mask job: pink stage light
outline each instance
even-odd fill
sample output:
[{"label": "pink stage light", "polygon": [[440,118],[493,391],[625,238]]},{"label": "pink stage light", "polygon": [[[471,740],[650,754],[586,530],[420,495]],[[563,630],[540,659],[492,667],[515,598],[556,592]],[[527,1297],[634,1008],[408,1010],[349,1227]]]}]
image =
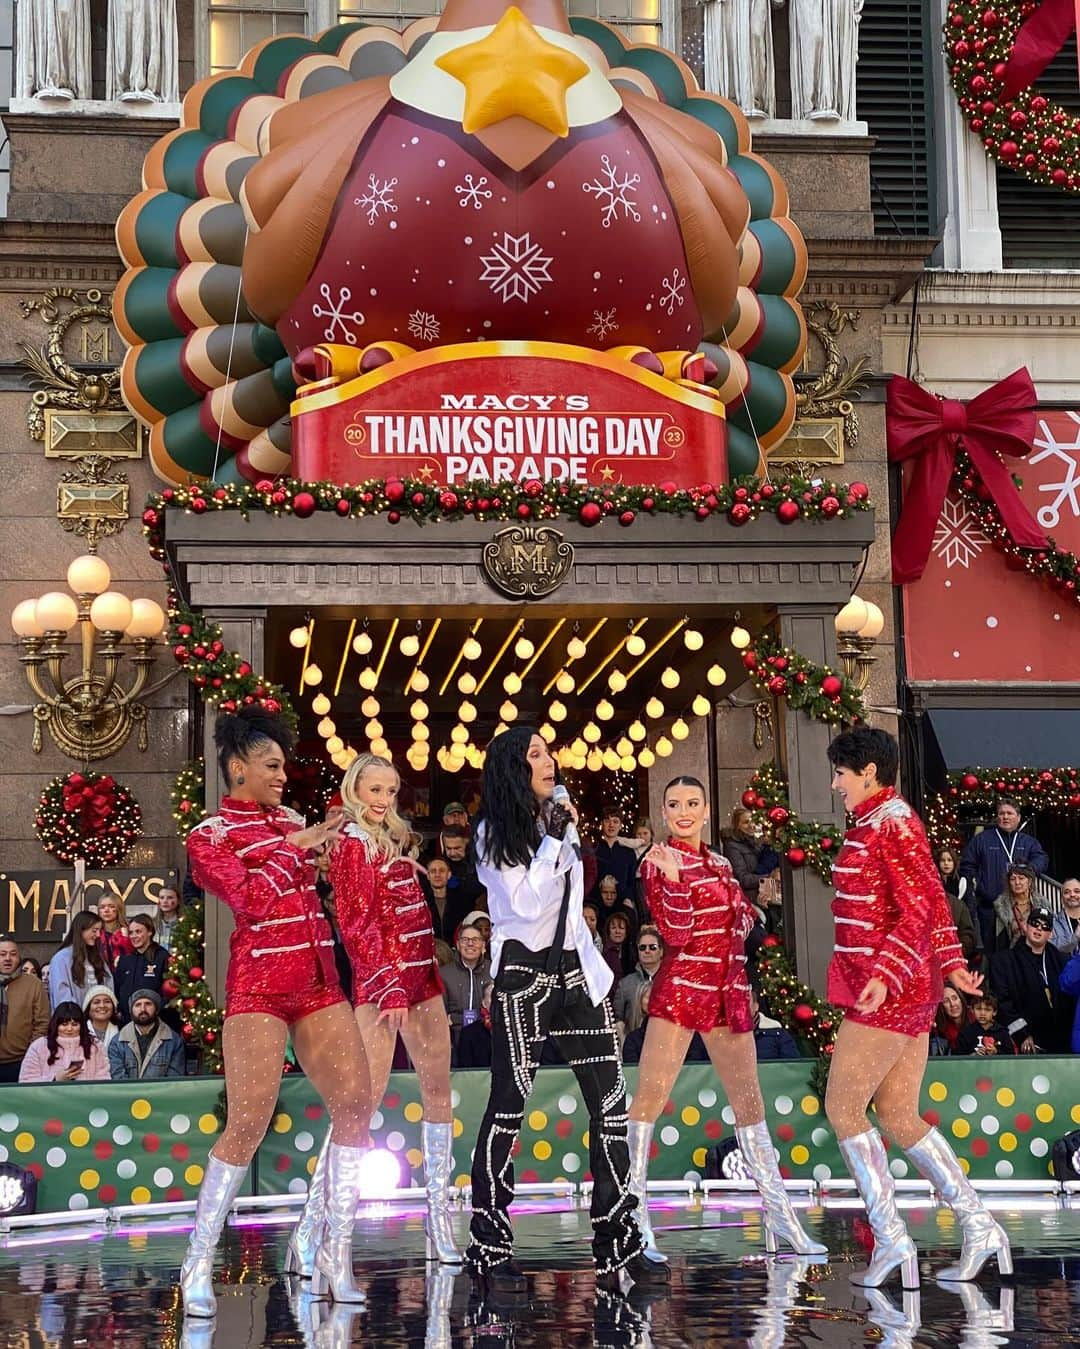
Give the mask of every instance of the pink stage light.
[{"label": "pink stage light", "polygon": [[362,1178],[360,1193],[362,1200],[374,1200],[390,1197],[399,1189],[409,1187],[410,1175],[406,1173],[401,1155],[385,1148],[374,1148],[365,1155],[360,1167]]}]

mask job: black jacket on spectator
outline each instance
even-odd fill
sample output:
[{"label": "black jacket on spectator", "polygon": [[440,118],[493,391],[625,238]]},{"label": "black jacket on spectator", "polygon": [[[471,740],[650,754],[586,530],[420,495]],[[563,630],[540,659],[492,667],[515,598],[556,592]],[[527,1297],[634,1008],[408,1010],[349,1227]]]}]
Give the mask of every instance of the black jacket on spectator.
[{"label": "black jacket on spectator", "polygon": [[797,1043],[791,1033],[781,1026],[755,1029],[754,1034],[756,1057],[759,1062],[764,1061],[801,1058],[802,1056]]},{"label": "black jacket on spectator", "polygon": [[444,906],[441,913],[432,888],[426,877],[420,877],[420,884],[429,909],[435,937],[453,946],[458,928],[468,914],[479,906],[479,902],[484,896],[483,887],[474,879],[460,878],[452,873],[448,881]]},{"label": "black jacket on spectator", "polygon": [[958,1035],[955,1050],[955,1054],[970,1055],[974,1054],[976,1047],[986,1039],[992,1040],[995,1046],[997,1055],[1011,1056],[1016,1052],[1013,1042],[1005,1026],[996,1021],[987,1030],[975,1022],[965,1026]]},{"label": "black jacket on spectator", "polygon": [[[1071,1049],[1071,1030],[1076,1000],[1060,991],[1059,978],[1068,958],[1049,942],[1042,955],[1036,955],[1023,939],[1008,950],[994,953],[990,960],[990,984],[998,998],[1000,1019],[1018,1045],[1030,1034],[1041,1050],[1052,1053],[1069,1053]],[[1043,960],[1047,976],[1043,980]]]},{"label": "black jacket on spectator", "polygon": [[162,984],[165,977],[168,954],[157,942],[152,942],[144,953],[135,952],[121,956],[118,960],[114,972],[114,989],[118,1001],[121,1024],[126,1024],[130,1019],[130,999],[133,993],[142,989],[151,989],[160,995],[163,1003],[168,1000],[162,992]]},{"label": "black jacket on spectator", "polygon": [[723,841],[723,854],[731,864],[736,879],[747,899],[753,902],[757,901],[758,893],[763,876],[757,870],[760,857],[767,847],[763,841],[732,834],[725,837]]},{"label": "black jacket on spectator", "polygon": [[636,892],[637,855],[629,848],[617,842],[610,845],[602,838],[594,847],[597,865],[597,878],[594,894],[598,898],[600,881],[607,875],[613,876],[617,882],[619,899],[634,901]]},{"label": "black jacket on spectator", "polygon": [[[639,1064],[648,1023],[647,1016],[641,1026],[627,1035],[623,1043],[623,1062],[627,1064]],[[687,1048],[684,1063],[709,1061],[708,1051],[700,1034],[695,1032]]]}]

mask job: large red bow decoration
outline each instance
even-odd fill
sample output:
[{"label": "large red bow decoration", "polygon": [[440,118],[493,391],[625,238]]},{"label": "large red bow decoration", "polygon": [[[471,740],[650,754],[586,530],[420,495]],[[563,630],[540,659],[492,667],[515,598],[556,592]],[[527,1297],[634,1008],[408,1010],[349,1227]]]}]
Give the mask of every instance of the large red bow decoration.
[{"label": "large red bow decoration", "polygon": [[1012,100],[1019,93],[1033,84],[1065,44],[1074,29],[1080,30],[1080,0],[1042,0],[1038,7],[1020,26],[1015,39],[1012,52],[1006,64],[1003,88],[1004,98]]},{"label": "large red bow decoration", "polygon": [[918,580],[926,566],[939,516],[948,491],[957,450],[963,449],[988,490],[1014,543],[1023,548],[1045,548],[1049,544],[1024,506],[1001,455],[1023,457],[1031,450],[1036,428],[1037,393],[1027,368],[1021,368],[967,402],[940,398],[906,378],[894,375],[886,390],[886,426],[888,458],[895,463],[915,459],[914,473],[905,491],[903,510],[892,541],[893,581],[896,585]]}]

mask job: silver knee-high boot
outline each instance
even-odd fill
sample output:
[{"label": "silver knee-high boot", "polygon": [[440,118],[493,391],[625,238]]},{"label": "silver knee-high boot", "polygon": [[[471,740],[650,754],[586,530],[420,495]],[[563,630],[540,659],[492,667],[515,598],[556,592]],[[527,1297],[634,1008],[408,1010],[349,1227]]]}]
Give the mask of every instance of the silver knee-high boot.
[{"label": "silver knee-high boot", "polygon": [[327,1151],[325,1205],[325,1219],[321,1240],[314,1257],[311,1287],[312,1295],[317,1298],[329,1297],[332,1301],[359,1304],[366,1303],[365,1294],[355,1286],[352,1263],[352,1235],[361,1184],[361,1164],[369,1149],[339,1145],[331,1142]]},{"label": "silver knee-high boot", "polygon": [[851,1282],[861,1286],[876,1287],[886,1282],[896,1269],[901,1269],[903,1288],[914,1289],[919,1287],[919,1275],[916,1249],[896,1208],[894,1179],[890,1171],[884,1144],[876,1128],[839,1142],[839,1149],[863,1200],[875,1241],[873,1254],[866,1271],[850,1275]]},{"label": "silver knee-high boot", "polygon": [[306,1279],[311,1278],[315,1254],[321,1240],[325,1218],[327,1156],[332,1134],[328,1132],[310,1180],[307,1198],[290,1238],[285,1257],[284,1272]]},{"label": "silver knee-high boot", "polygon": [[449,1122],[430,1122],[426,1120],[422,1124],[422,1147],[426,1184],[427,1213],[426,1228],[429,1256],[442,1264],[454,1265],[462,1263],[462,1256],[454,1241],[449,1209],[449,1189],[452,1160],[453,1125]]},{"label": "silver knee-high boot", "polygon": [[181,1285],[185,1316],[212,1318],[217,1314],[212,1275],[215,1251],[229,1211],[248,1171],[248,1166],[234,1166],[220,1161],[211,1154],[208,1158],[197,1201],[194,1225],[181,1271]]},{"label": "silver knee-high boot", "polygon": [[643,1252],[650,1260],[667,1264],[668,1258],[657,1247],[648,1209],[647,1182],[650,1149],[654,1131],[654,1124],[630,1120],[628,1124],[628,1144],[630,1163],[630,1190],[638,1202],[635,1217],[642,1236]]},{"label": "silver knee-high boot", "polygon": [[791,1204],[778,1168],[774,1146],[767,1123],[762,1121],[752,1125],[736,1128],[735,1133],[743,1159],[751,1173],[763,1200],[766,1251],[775,1254],[779,1240],[786,1242],[797,1255],[827,1255],[827,1247],[811,1239],[802,1227]]},{"label": "silver knee-high boot", "polygon": [[1013,1267],[1010,1245],[1005,1231],[992,1217],[967,1179],[951,1148],[937,1129],[931,1127],[922,1140],[906,1151],[920,1173],[934,1188],[959,1219],[963,1235],[960,1262],[939,1272],[938,1279],[949,1282],[962,1282],[976,1279],[985,1263],[992,1257],[997,1258],[1000,1275],[1012,1275]]}]

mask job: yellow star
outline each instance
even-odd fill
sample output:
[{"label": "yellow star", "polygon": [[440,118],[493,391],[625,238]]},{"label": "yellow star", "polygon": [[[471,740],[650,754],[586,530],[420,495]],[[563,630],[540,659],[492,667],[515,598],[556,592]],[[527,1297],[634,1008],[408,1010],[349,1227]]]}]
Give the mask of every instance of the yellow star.
[{"label": "yellow star", "polygon": [[434,475],[434,470],[430,464],[425,463],[417,470],[417,476],[426,482],[430,480]]},{"label": "yellow star", "polygon": [[613,480],[615,476],[614,470],[610,466],[606,465],[600,469],[600,477],[606,482]]},{"label": "yellow star", "polygon": [[462,126],[469,135],[518,114],[561,137],[567,136],[569,128],[566,107],[567,89],[588,74],[589,68],[579,56],[544,39],[520,9],[511,5],[488,36],[438,57],[434,63],[465,86],[466,94]]}]

